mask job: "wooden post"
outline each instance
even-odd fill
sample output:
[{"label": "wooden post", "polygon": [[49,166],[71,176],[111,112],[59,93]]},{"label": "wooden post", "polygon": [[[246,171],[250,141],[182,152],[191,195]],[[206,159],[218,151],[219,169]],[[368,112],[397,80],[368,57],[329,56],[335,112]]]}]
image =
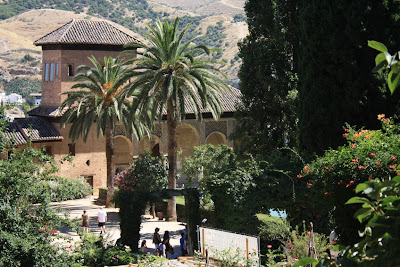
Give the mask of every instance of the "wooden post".
[{"label": "wooden post", "polygon": [[249,242],[247,237],[246,239],[246,251],[247,261],[249,258]]},{"label": "wooden post", "polygon": [[202,245],[203,257],[205,257],[205,231],[206,230],[202,229]]}]

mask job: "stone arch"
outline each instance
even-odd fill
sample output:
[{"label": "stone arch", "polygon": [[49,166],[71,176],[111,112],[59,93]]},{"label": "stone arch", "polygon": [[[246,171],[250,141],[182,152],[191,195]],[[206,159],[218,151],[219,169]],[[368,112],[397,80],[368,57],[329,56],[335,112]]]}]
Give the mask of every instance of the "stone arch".
[{"label": "stone arch", "polygon": [[206,144],[209,144],[217,146],[221,144],[227,144],[226,137],[223,133],[219,132],[212,132],[211,135],[210,133],[206,139]]},{"label": "stone arch", "polygon": [[141,154],[147,151],[151,153],[153,157],[154,156],[158,156],[163,155],[163,145],[160,139],[160,138],[155,135],[153,135],[152,134],[151,139],[147,136],[143,137],[140,141],[138,146],[138,150],[139,154]]},{"label": "stone arch", "polygon": [[[177,150],[181,152],[180,157],[180,161],[184,160],[185,157],[190,156],[193,154],[193,149],[195,146],[199,146],[199,134],[195,127],[189,124],[184,123],[180,123],[177,127]],[[178,169],[180,169],[179,166]]]},{"label": "stone arch", "polygon": [[122,170],[128,168],[132,161],[133,155],[133,146],[131,140],[129,140],[126,136],[120,135],[118,135],[114,137],[114,161],[115,169],[114,173],[118,170]]}]

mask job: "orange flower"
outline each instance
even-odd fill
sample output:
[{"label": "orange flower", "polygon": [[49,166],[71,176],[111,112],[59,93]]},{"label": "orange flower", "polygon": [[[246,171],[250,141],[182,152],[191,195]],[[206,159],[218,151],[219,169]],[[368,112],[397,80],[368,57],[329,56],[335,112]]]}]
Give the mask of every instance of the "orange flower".
[{"label": "orange flower", "polygon": [[309,187],[313,185],[312,184],[307,182],[307,186]]},{"label": "orange flower", "polygon": [[297,178],[301,178],[302,176],[303,175],[299,174],[298,173]]},{"label": "orange flower", "polygon": [[351,148],[354,149],[357,145],[357,143],[355,143],[351,145]]},{"label": "orange flower", "polygon": [[377,116],[378,120],[383,120],[381,119],[385,118],[385,114],[380,114],[378,115]]},{"label": "orange flower", "polygon": [[375,153],[371,153],[370,156],[373,157],[377,155]]}]

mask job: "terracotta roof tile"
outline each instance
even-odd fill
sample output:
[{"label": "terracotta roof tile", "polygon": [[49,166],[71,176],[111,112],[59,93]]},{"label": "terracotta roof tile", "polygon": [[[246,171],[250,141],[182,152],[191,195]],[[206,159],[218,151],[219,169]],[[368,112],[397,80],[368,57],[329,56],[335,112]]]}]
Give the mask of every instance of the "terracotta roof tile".
[{"label": "terracotta roof tile", "polygon": [[19,130],[15,122],[9,122],[8,126],[5,132],[5,134],[7,138],[12,144],[17,145],[22,145],[26,144],[26,140],[23,135]]},{"label": "terracotta roof tile", "polygon": [[58,141],[63,139],[60,133],[54,127],[49,121],[44,118],[38,117],[31,117],[29,118],[25,118],[15,119],[14,121],[18,129],[22,134],[26,140],[29,139],[33,142],[46,141]]},{"label": "terracotta roof tile", "polygon": [[37,116],[54,117],[61,117],[62,115],[58,107],[50,107],[40,106],[33,109],[28,112],[28,115],[33,116]]},{"label": "terracotta roof tile", "polygon": [[37,46],[52,44],[86,44],[109,45],[116,45],[121,46],[133,41],[137,41],[137,39],[125,32],[117,28],[106,21],[78,20],[73,19],[73,20],[50,33],[33,42]]}]

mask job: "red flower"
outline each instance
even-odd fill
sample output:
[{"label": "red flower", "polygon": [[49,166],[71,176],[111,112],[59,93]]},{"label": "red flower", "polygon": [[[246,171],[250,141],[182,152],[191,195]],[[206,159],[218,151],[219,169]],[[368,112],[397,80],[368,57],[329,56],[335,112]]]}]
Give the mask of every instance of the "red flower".
[{"label": "red flower", "polygon": [[328,194],[328,192],[324,192],[324,196],[327,196]]},{"label": "red flower", "polygon": [[268,249],[272,248],[272,245],[268,245],[267,247]]},{"label": "red flower", "polygon": [[351,162],[352,164],[357,163],[358,163],[358,158],[354,158],[356,159],[352,159]]},{"label": "red flower", "polygon": [[376,153],[370,153],[371,157],[377,156],[376,155]]},{"label": "red flower", "polygon": [[362,170],[366,168],[365,167],[361,165],[357,167],[360,169],[358,170]]},{"label": "red flower", "polygon": [[376,165],[380,165],[382,163],[377,161],[376,164]]},{"label": "red flower", "polygon": [[392,160],[396,160],[396,156],[395,158],[392,154],[391,157]]},{"label": "red flower", "polygon": [[307,186],[310,187],[312,186],[312,184],[308,182],[307,181]]},{"label": "red flower", "polygon": [[329,169],[326,165],[325,168],[324,166],[325,170],[329,170]]},{"label": "red flower", "polygon": [[303,175],[299,174],[298,173],[297,178],[301,178],[302,176]]},{"label": "red flower", "polygon": [[354,149],[357,145],[357,143],[355,143],[351,145],[351,148]]},{"label": "red flower", "polygon": [[345,132],[349,132],[349,129],[345,128],[344,130]]},{"label": "red flower", "polygon": [[395,169],[397,168],[397,164],[393,164],[395,165],[390,165],[389,168],[394,170]]},{"label": "red flower", "polygon": [[310,170],[310,167],[309,166],[305,166],[304,169],[305,172],[306,170],[307,174]]},{"label": "red flower", "polygon": [[343,136],[343,137],[347,137],[348,135],[348,133],[344,133]]}]

